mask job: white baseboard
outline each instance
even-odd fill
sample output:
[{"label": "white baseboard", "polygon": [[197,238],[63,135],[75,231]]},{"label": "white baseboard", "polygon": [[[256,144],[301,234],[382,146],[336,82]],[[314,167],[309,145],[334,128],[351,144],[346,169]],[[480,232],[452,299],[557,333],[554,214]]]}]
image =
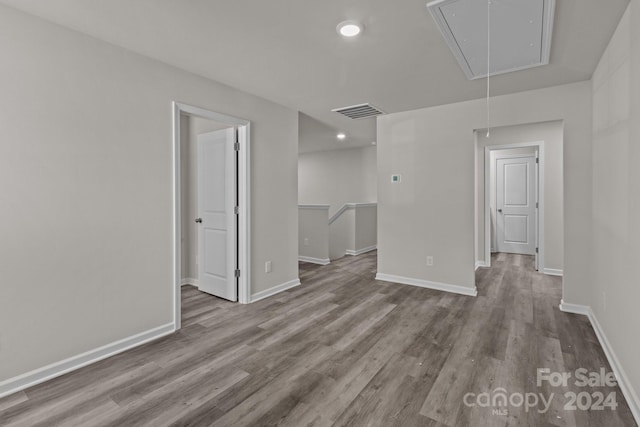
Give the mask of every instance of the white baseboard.
[{"label": "white baseboard", "polygon": [[199,287],[199,280],[195,278],[185,278],[181,280],[181,286],[188,285],[192,285],[198,287]]},{"label": "white baseboard", "polygon": [[301,285],[299,278],[282,284],[278,285],[266,290],[251,295],[250,299],[250,303],[256,302],[258,301],[279,293],[295,287]]},{"label": "white baseboard", "polygon": [[311,257],[302,256],[298,256],[298,261],[305,262],[322,265],[327,265],[331,262],[329,258],[323,259]]},{"label": "white baseboard", "polygon": [[477,288],[470,288],[461,286],[428,281],[420,279],[410,278],[399,276],[380,273],[376,273],[376,280],[380,280],[408,285],[449,292],[469,296],[477,296]]},{"label": "white baseboard", "polygon": [[346,255],[356,256],[372,251],[377,249],[377,248],[376,244],[372,246],[356,250],[346,250]]},{"label": "white baseboard", "polygon": [[637,424],[640,425],[640,400],[630,381],[618,359],[603,330],[595,314],[590,306],[568,304],[561,300],[560,310],[564,312],[587,315],[607,359],[614,373],[619,386],[628,404]]},{"label": "white baseboard", "polygon": [[584,315],[588,316],[590,311],[591,310],[589,306],[573,304],[566,303],[562,299],[559,307],[561,311],[568,313]]},{"label": "white baseboard", "polygon": [[41,383],[96,362],[159,338],[170,334],[175,331],[175,327],[174,323],[169,323],[112,343],[43,367],[4,381],[0,382],[0,398]]},{"label": "white baseboard", "polygon": [[489,267],[485,261],[483,261],[477,260],[475,264],[475,270],[476,270],[481,267]]},{"label": "white baseboard", "polygon": [[547,275],[559,276],[562,277],[563,275],[563,270],[559,269],[544,268],[542,272]]}]

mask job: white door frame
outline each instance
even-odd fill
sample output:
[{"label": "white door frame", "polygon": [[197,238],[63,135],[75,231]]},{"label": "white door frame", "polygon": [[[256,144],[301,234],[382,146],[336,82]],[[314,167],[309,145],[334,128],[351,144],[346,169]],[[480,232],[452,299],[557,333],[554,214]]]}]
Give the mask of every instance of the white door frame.
[{"label": "white door frame", "polygon": [[536,237],[538,252],[537,256],[538,266],[538,271],[544,272],[544,141],[535,141],[531,142],[485,146],[484,179],[484,206],[485,222],[484,226],[485,246],[484,250],[485,266],[490,268],[491,262],[490,194],[490,156],[492,151],[519,148],[537,148],[539,161],[538,168],[537,183],[539,207],[538,208],[538,223]]},{"label": "white door frame", "polygon": [[174,322],[176,330],[181,328],[181,268],[181,241],[182,237],[181,216],[181,137],[180,120],[181,114],[203,118],[230,125],[238,128],[238,141],[240,145],[238,156],[238,198],[239,204],[238,227],[238,267],[240,271],[240,276],[238,280],[238,299],[240,303],[245,304],[249,303],[250,289],[250,170],[250,121],[210,111],[205,109],[174,101],[172,105],[173,115],[172,119],[173,125],[173,198],[174,220],[173,228],[174,244],[173,254],[174,270],[173,284],[174,306]]}]

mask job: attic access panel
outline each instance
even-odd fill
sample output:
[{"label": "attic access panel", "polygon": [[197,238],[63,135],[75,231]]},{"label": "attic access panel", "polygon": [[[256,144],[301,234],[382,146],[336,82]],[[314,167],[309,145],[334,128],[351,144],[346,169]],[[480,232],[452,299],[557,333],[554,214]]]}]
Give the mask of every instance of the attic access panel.
[{"label": "attic access panel", "polygon": [[[490,52],[491,76],[549,64],[549,59],[555,7],[555,0],[490,0],[491,14],[491,39]],[[445,39],[468,79],[472,80],[487,76],[487,10],[488,4],[486,0],[436,0],[426,4]]]}]

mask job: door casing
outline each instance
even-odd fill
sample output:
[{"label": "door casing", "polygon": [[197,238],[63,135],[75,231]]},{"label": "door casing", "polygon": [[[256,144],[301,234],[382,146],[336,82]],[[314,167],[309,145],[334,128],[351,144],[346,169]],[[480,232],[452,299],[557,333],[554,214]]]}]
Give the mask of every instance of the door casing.
[{"label": "door casing", "polygon": [[237,128],[239,145],[237,174],[238,178],[238,190],[237,194],[239,210],[238,219],[238,256],[237,260],[240,273],[238,280],[238,301],[243,304],[250,303],[250,166],[250,121],[243,119],[215,112],[194,106],[174,101],[172,105],[173,115],[172,119],[173,127],[173,209],[174,213],[173,230],[174,241],[173,250],[173,277],[171,281],[173,285],[174,319],[175,329],[181,329],[181,286],[182,266],[181,241],[182,237],[181,222],[181,128],[180,119],[181,114],[203,118],[226,124]]}]

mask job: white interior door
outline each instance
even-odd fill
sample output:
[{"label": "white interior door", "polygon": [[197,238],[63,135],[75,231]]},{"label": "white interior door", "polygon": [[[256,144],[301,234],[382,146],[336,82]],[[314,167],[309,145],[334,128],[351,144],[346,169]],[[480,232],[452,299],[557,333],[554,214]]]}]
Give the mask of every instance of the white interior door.
[{"label": "white interior door", "polygon": [[198,256],[199,290],[232,301],[237,301],[237,280],[235,276],[236,264],[237,242],[235,204],[236,206],[236,165],[234,145],[235,141],[235,128],[230,128],[197,136],[198,151],[198,210],[199,216],[195,221],[199,223],[198,232]]},{"label": "white interior door", "polygon": [[535,156],[528,157],[496,159],[496,168],[497,250],[501,252],[534,255],[536,247],[536,179]]}]

